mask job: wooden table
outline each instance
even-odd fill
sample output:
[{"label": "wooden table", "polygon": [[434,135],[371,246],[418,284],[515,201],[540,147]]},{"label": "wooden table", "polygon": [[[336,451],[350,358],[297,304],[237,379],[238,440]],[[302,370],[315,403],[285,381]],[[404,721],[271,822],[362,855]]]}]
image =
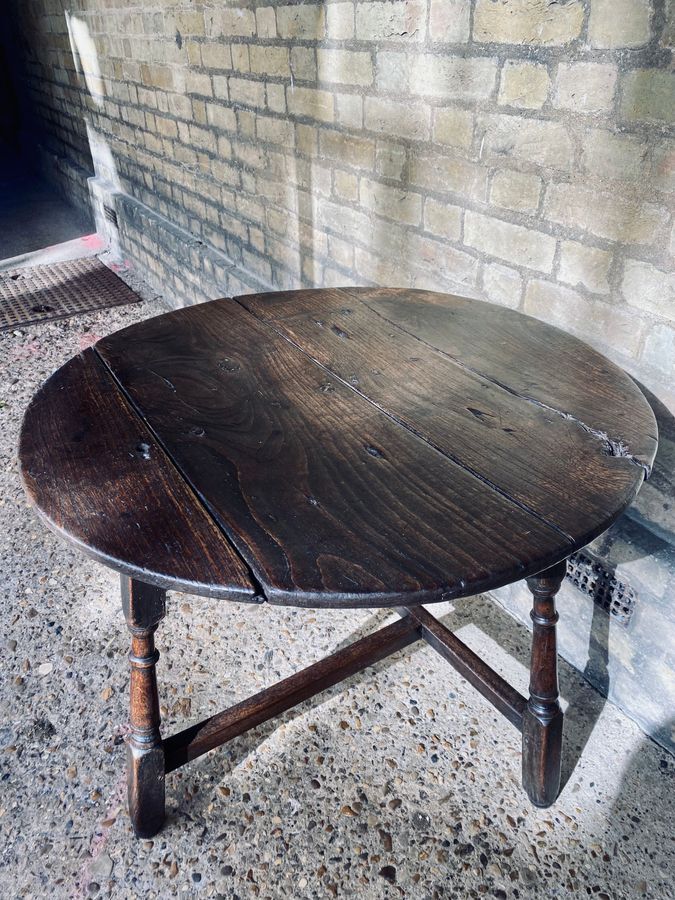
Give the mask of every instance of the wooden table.
[{"label": "wooden table", "polygon": [[[425,639],[523,733],[523,784],[534,805],[547,806],[558,796],[563,715],[558,702],[555,595],[565,574],[565,558],[605,530],[633,500],[654,459],[658,435],[652,410],[631,379],[601,355],[566,333],[505,308],[427,291],[343,288],[245,296],[177,310],[119,331],[67,362],[36,394],[25,416],[19,450],[26,492],[48,526],[91,557],[121,572],[123,609],[131,635],[131,733],[128,754],[130,816],[137,836],[150,837],[163,825],[165,774],[419,639]],[[401,619],[231,708],[168,738],[161,738],[154,633],[164,614],[167,588],[227,600],[309,607],[395,607]],[[533,593],[530,698],[523,697],[421,606],[489,590],[526,577]]]}]

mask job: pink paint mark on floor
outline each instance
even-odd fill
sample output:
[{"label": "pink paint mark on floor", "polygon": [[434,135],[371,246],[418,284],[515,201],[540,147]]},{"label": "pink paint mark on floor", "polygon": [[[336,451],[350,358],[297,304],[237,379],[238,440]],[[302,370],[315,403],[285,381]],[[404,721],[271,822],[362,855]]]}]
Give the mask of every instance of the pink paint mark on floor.
[{"label": "pink paint mark on floor", "polygon": [[84,333],[79,336],[78,343],[81,352],[97,343],[101,339],[102,335],[100,335],[93,333]]},{"label": "pink paint mark on floor", "polygon": [[27,360],[38,355],[41,351],[41,346],[38,342],[32,341],[34,342],[29,342],[15,349],[12,354],[12,361],[18,361]]},{"label": "pink paint mark on floor", "polygon": [[102,237],[96,233],[86,235],[79,239],[82,243],[90,249],[100,249],[106,246],[106,243]]}]

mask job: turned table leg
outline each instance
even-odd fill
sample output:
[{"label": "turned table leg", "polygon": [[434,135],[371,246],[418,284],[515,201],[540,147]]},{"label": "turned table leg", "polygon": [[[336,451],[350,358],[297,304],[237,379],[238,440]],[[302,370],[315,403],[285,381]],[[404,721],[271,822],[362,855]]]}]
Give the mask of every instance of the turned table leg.
[{"label": "turned table leg", "polygon": [[165,813],[164,780],[165,775],[164,754],[160,732],[160,717],[155,664],[160,656],[154,645],[154,633],[165,612],[165,591],[122,575],[121,584],[123,609],[127,625],[131,633],[130,672],[130,718],[131,732],[127,753],[128,799],[130,816],[136,837],[149,838],[156,834],[163,824]]},{"label": "turned table leg", "polygon": [[522,761],[523,785],[533,804],[540,807],[548,807],[556,800],[560,785],[563,714],[559,704],[556,633],[557,614],[555,606],[555,597],[565,576],[567,562],[563,561],[527,580],[528,586],[533,595],[533,607],[530,615],[533,621],[533,629],[530,671],[529,699],[523,717],[523,746]]}]

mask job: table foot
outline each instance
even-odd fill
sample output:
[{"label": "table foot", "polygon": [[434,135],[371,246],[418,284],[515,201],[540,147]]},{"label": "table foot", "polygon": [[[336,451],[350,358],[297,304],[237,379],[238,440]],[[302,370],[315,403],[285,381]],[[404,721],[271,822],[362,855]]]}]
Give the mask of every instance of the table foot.
[{"label": "table foot", "polygon": [[567,562],[564,561],[526,580],[533,597],[533,607],[530,615],[533,621],[533,630],[530,672],[529,699],[523,715],[522,732],[522,769],[523,785],[532,803],[539,807],[548,807],[556,800],[560,784],[563,714],[559,702],[556,632],[558,617],[555,606],[555,597],[565,576]]},{"label": "table foot", "polygon": [[164,753],[160,729],[160,719],[156,672],[156,663],[160,655],[154,645],[154,633],[165,612],[165,591],[122,575],[121,584],[124,615],[131,634],[130,671],[130,719],[131,731],[127,753],[128,800],[131,821],[137,837],[150,838],[160,830],[165,818],[165,772]]}]

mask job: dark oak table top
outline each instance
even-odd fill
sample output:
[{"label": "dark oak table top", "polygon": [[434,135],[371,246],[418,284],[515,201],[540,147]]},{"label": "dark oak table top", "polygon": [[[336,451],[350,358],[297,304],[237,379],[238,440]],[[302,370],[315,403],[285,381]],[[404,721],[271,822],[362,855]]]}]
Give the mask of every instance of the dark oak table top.
[{"label": "dark oak table top", "polygon": [[149,584],[237,600],[260,600],[302,606],[382,606],[431,602],[476,593],[531,575],[566,557],[605,530],[633,500],[655,457],[658,430],[650,406],[632,380],[599,353],[562,331],[511,310],[453,296],[415,290],[342,288],[255,295],[219,300],[171,312],[119,331],[72,359],[46,382],[27,409],[20,442],[21,470],[29,496],[49,527],[101,562]]}]

